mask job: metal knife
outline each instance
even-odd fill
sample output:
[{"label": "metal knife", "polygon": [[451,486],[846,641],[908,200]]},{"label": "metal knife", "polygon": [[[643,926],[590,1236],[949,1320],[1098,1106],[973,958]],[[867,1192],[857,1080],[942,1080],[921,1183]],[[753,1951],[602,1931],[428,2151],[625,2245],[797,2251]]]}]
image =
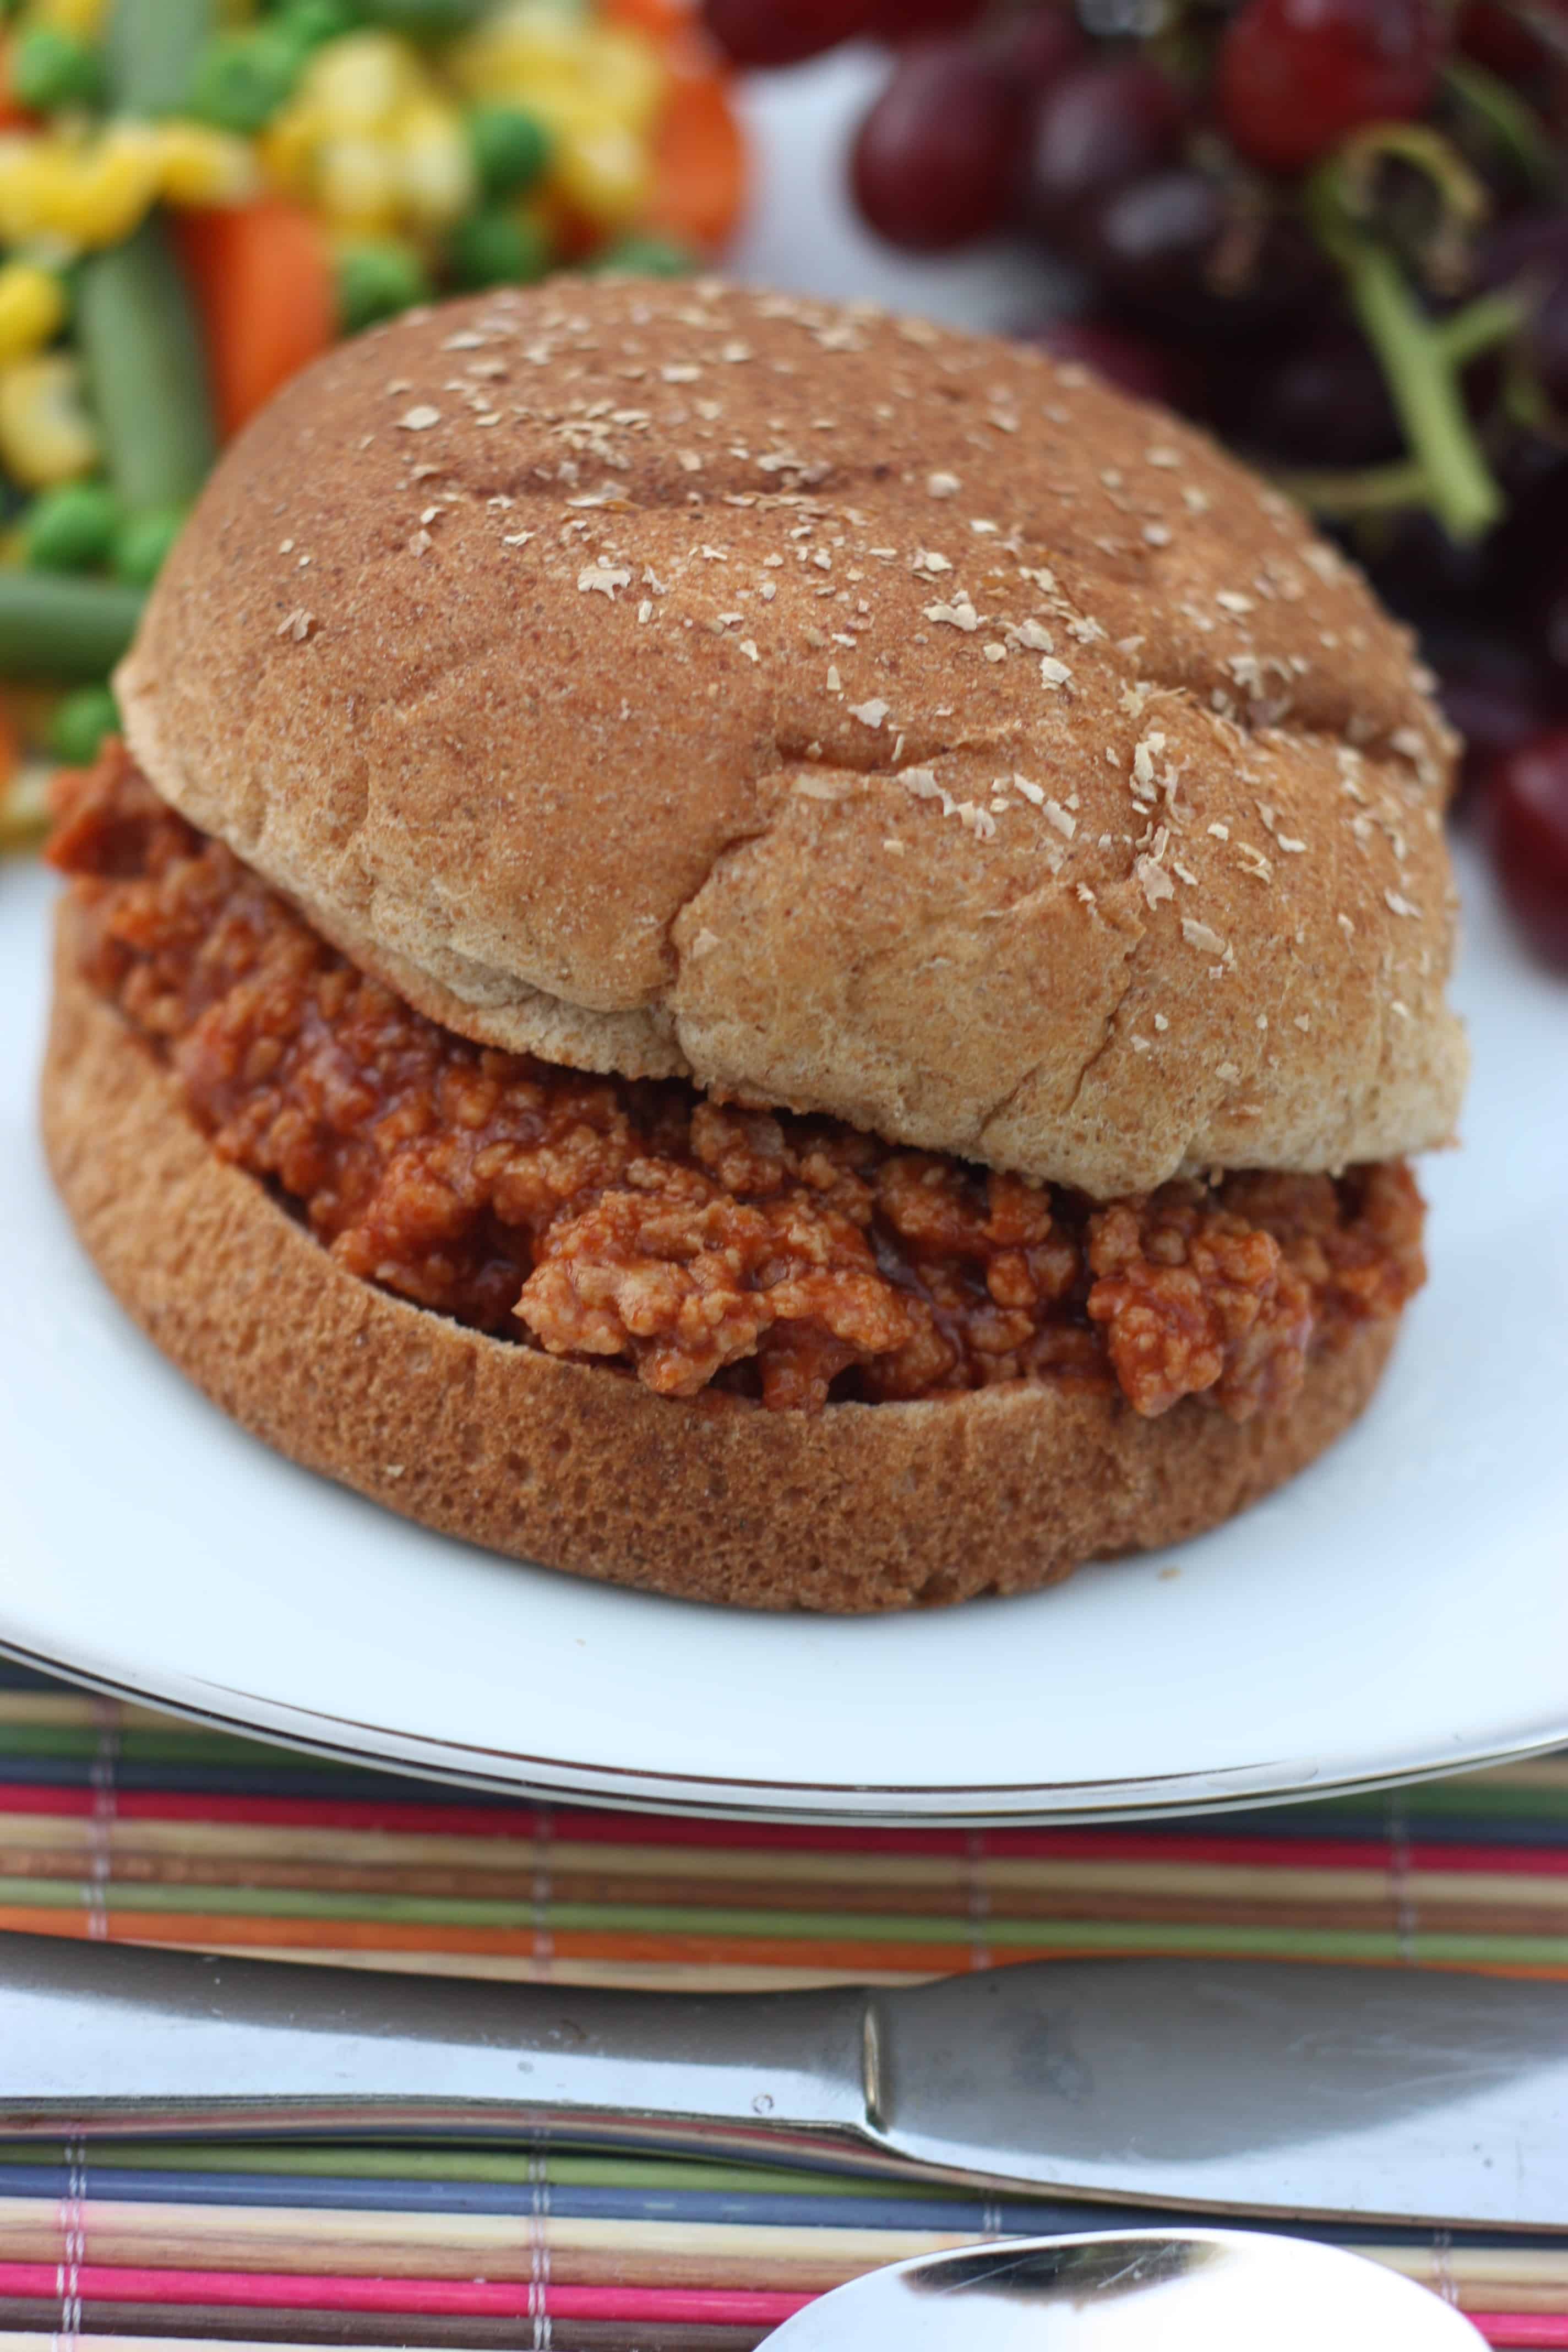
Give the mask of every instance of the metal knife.
[{"label": "metal knife", "polygon": [[566,2140],[773,2161],[1196,2211],[1568,2231],[1568,1989],[1542,1982],[1394,1969],[1134,1958],[1024,1964],[908,1987],[707,1996],[416,1978],[16,1935],[0,1936],[0,2136],[56,2138],[203,2135]]}]

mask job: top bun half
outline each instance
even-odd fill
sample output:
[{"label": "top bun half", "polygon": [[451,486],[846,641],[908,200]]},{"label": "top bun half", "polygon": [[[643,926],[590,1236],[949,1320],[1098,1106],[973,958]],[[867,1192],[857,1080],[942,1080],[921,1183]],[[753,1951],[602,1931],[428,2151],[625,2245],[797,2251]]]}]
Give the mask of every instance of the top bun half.
[{"label": "top bun half", "polygon": [[418,311],[332,352],[295,381],[225,455],[159,582],[117,683],[132,751],[161,793],[292,898],[323,935],[428,1013],[470,1037],[594,1070],[679,1075],[750,1100],[837,1115],[885,1136],[1111,1196],[1215,1165],[1320,1171],[1448,1139],[1464,1082],[1464,1043],[1443,997],[1455,913],[1441,820],[1454,752],[1404,634],[1292,507],[1184,425],[1029,349],[869,311],[709,284],[560,281]]}]

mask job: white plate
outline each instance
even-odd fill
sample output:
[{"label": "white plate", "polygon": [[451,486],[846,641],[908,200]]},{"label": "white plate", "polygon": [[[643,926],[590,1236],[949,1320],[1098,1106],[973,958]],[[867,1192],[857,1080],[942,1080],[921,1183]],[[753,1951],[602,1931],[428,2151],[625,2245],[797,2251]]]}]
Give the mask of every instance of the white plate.
[{"label": "white plate", "polygon": [[0,889],[0,1645],[110,1687],[300,1742],[420,1770],[611,1801],[804,1815],[952,1819],[1069,1818],[1238,1802],[1452,1769],[1568,1741],[1568,1249],[1563,1216],[1568,1150],[1568,991],[1522,968],[1477,885],[1462,993],[1478,1057],[1465,1151],[1428,1164],[1433,1272],[1373,1409],[1322,1464],[1241,1520],[1173,1554],[1087,1570],[1058,1591],[881,1621],[766,1618],[664,1601],[505,1563],[414,1528],[269,1454],[210,1408],[144,1342],[98,1283],[50,1193],[32,1128],[47,882],[13,868]]},{"label": "white plate", "polygon": [[[1470,877],[1471,935],[1459,992],[1477,1053],[1465,1150],[1427,1166],[1432,1269],[1380,1400],[1330,1458],[1246,1517],[1174,1554],[1087,1570],[1057,1592],[879,1622],[763,1618],[663,1601],[504,1563],[413,1528],[268,1454],[211,1409],[138,1337],[83,1260],[47,1186],[34,1136],[33,1074],[42,1014],[44,877],[12,868],[0,889],[0,1646],[111,1688],[331,1752],[489,1784],[612,1802],[804,1817],[1072,1820],[1240,1803],[1450,1770],[1568,1740],[1568,991],[1525,967],[1498,922],[1484,879]],[[847,283],[959,318],[1005,316],[1009,278],[991,256],[927,271],[851,250],[826,166],[805,167],[865,79],[849,58],[765,97],[764,163],[789,166],[789,202],[765,200],[750,273],[842,291]]]}]

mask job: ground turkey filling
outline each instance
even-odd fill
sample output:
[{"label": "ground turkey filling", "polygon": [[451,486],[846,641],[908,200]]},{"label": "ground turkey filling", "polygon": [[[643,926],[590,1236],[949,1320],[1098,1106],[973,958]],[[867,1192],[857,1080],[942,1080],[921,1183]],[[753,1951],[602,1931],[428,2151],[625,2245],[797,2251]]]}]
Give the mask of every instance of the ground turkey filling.
[{"label": "ground turkey filling", "polygon": [[656,1391],[813,1411],[830,1399],[906,1400],[1047,1376],[1120,1391],[1146,1417],[1195,1394],[1237,1420],[1289,1402],[1311,1351],[1338,1344],[1364,1318],[1395,1313],[1423,1280],[1421,1198],[1402,1162],[1356,1168],[1339,1177],[1240,1172],[1098,1205],[1079,1193],[885,1143],[837,1121],[729,1108],[683,1084],[591,1076],[470,1043],[422,1016],[324,943],[288,904],[226,850],[169,811],[119,747],[58,785],[53,862],[75,878],[85,977],[165,1059],[217,1153],[261,1179],[353,1274],[474,1328],[628,1370]]}]

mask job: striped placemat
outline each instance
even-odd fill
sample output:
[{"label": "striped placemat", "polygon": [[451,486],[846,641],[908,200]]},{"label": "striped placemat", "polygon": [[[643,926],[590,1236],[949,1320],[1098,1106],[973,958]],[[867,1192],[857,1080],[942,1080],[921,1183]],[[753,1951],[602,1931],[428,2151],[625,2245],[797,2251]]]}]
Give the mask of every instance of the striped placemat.
[{"label": "striped placemat", "polygon": [[[1479,1968],[1568,1979],[1568,1757],[1380,1795],[1167,1824],[1072,1830],[860,1830],[718,1822],[516,1803],[342,1768],[75,1692],[0,1664],[0,1927],[403,1969],[710,1990],[910,1978],[1070,1953],[1165,1952]],[[871,2266],[987,2236],[1125,2223],[1126,2210],[977,2198],[794,2172],[574,2151],[0,2143],[0,2338],[11,2348],[68,2337],[239,2345],[550,2346],[562,2352],[745,2352],[805,2299]],[[1323,2230],[1425,2282],[1473,2315],[1494,2345],[1568,2347],[1568,2242]]]}]

